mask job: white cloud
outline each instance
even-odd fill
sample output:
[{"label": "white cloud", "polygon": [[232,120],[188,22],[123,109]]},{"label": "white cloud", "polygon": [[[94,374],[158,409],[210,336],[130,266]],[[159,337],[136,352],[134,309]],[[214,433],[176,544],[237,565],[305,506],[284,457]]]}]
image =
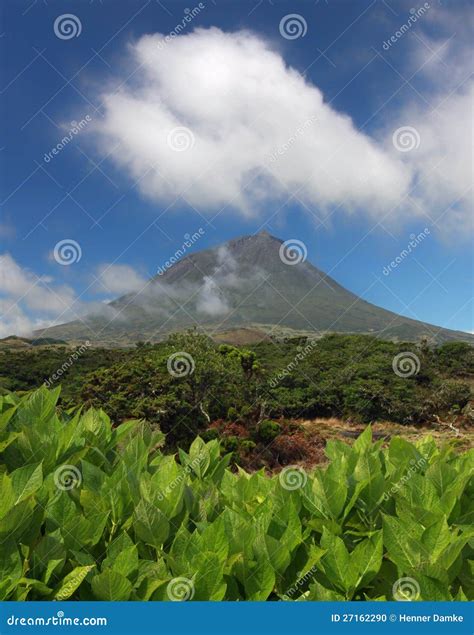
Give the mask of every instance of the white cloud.
[{"label": "white cloud", "polygon": [[196,307],[199,312],[207,315],[214,316],[223,315],[229,311],[230,307],[226,299],[213,278],[205,276],[203,285],[199,291],[196,301]]},{"label": "white cloud", "polygon": [[[205,212],[226,205],[249,215],[257,210],[260,203],[281,198],[297,191],[300,199],[324,209],[343,203],[346,210],[362,209],[374,215],[391,208],[407,190],[410,182],[410,172],[401,159],[355,128],[349,116],[339,113],[326,103],[320,90],[308,82],[295,70],[286,66],[281,56],[259,37],[248,32],[224,33],[217,28],[201,29],[176,38],[159,49],[160,35],[145,35],[130,49],[134,59],[141,67],[134,75],[135,85],[104,96],[105,117],[96,124],[95,129],[107,154],[118,142],[121,146],[111,153],[114,161],[138,181],[142,193],[156,201],[172,201],[181,193],[191,203]],[[170,135],[176,127],[187,127],[192,133],[187,151],[175,151],[169,144]]]},{"label": "white cloud", "polygon": [[227,295],[230,290],[238,288],[244,281],[239,278],[237,271],[238,264],[226,247],[220,247],[217,253],[217,263],[211,275],[204,276],[203,280],[203,284],[199,289],[196,299],[196,309],[201,313],[215,317],[215,316],[224,315],[232,309]]},{"label": "white cloud", "polygon": [[126,265],[106,264],[100,266],[97,272],[95,289],[99,292],[104,293],[109,293],[115,295],[125,294],[134,291],[138,291],[146,285],[147,280],[130,266]]},{"label": "white cloud", "polygon": [[403,154],[403,159],[412,176],[413,197],[418,204],[410,208],[413,214],[427,213],[447,233],[468,237],[472,228],[472,180],[473,158],[472,154],[474,86],[472,75],[472,27],[474,23],[474,14],[466,7],[440,7],[431,8],[419,26],[424,30],[417,39],[413,38],[409,53],[406,57],[407,67],[404,71],[407,77],[414,77],[421,92],[413,93],[413,101],[403,107],[388,131],[387,145],[391,145],[391,135],[393,130],[400,126],[409,126],[416,129],[420,140],[418,149]]},{"label": "white cloud", "polygon": [[449,95],[441,94],[434,102],[435,108],[429,113],[416,109],[407,108],[399,120],[415,128],[419,135],[419,148],[406,153],[405,160],[413,173],[415,185],[413,195],[418,204],[434,221],[451,230],[456,230],[460,233],[465,232],[472,227],[472,148],[474,83],[472,82],[460,92]]},{"label": "white cloud", "polygon": [[66,285],[56,285],[51,278],[46,276],[38,276],[29,270],[21,267],[9,254],[2,254],[0,258],[0,336],[3,337],[11,334],[28,335],[35,329],[42,328],[54,324],[56,320],[63,322],[76,318],[78,310],[84,307],[77,301],[73,288]]},{"label": "white cloud", "polygon": [[[425,84],[426,102],[421,109],[416,94],[395,116],[392,112],[381,134],[374,138],[357,129],[349,116],[338,112],[326,102],[321,91],[286,64],[281,55],[259,36],[244,31],[225,33],[216,28],[202,29],[177,37],[160,48],[161,34],[143,36],[129,48],[136,70],[132,84],[125,84],[120,91],[103,94],[106,115],[93,127],[103,151],[133,178],[144,195],[157,202],[170,202],[180,195],[203,213],[224,209],[257,216],[263,204],[283,202],[291,195],[324,213],[340,207],[345,213],[360,213],[399,224],[426,213],[435,220],[449,207],[440,225],[466,233],[473,205],[466,190],[470,186],[473,83],[468,80],[472,60],[464,32],[462,15],[458,17],[460,38],[433,38],[425,34],[410,49],[409,58]],[[400,126],[413,126],[420,134],[421,144],[417,151],[402,154],[392,147],[392,133]],[[445,24],[444,13],[422,24]],[[177,152],[170,140],[178,128],[176,144],[183,144]]]},{"label": "white cloud", "polygon": [[47,321],[36,320],[27,316],[15,300],[0,297],[0,338],[6,337],[10,335],[29,335],[36,328],[41,328],[48,325]]}]

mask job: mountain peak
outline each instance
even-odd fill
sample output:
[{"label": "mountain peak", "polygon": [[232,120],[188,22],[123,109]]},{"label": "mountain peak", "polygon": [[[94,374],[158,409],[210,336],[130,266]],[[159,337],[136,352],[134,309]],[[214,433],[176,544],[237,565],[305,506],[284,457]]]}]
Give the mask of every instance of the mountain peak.
[{"label": "mountain peak", "polygon": [[267,239],[281,243],[283,242],[280,238],[273,235],[269,233],[266,229],[261,229],[258,233],[254,234],[254,237],[265,239]]},{"label": "mountain peak", "polygon": [[241,246],[245,244],[255,244],[260,245],[264,244],[270,246],[281,245],[284,241],[278,237],[269,233],[265,228],[253,234],[242,235],[242,236],[232,239],[221,245],[230,247],[235,246]]},{"label": "mountain peak", "polygon": [[50,328],[48,335],[63,339],[86,339],[91,337],[91,331],[100,333],[101,340],[118,341],[151,340],[163,338],[168,332],[198,326],[216,331],[245,326],[260,326],[270,330],[322,333],[329,332],[372,333],[385,338],[417,339],[425,335],[439,341],[454,338],[457,334],[400,316],[370,304],[341,286],[333,279],[310,263],[310,254],[296,261],[286,258],[280,247],[285,242],[264,229],[259,232],[238,237],[217,246],[190,253],[156,275],[143,290],[123,296],[108,305],[108,310],[117,312],[117,319],[108,315],[104,318],[91,316],[88,320]]}]

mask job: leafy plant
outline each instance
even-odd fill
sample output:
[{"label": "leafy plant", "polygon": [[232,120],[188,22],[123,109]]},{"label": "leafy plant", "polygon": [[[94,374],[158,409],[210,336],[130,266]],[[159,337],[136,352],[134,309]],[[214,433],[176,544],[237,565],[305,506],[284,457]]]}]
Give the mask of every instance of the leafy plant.
[{"label": "leafy plant", "polygon": [[415,444],[393,437],[388,448],[372,442],[370,426],[351,446],[335,440],[326,443],[327,465],[307,473],[290,465],[277,476],[229,470],[229,455],[222,455],[218,440],[195,439],[187,452],[180,450],[177,457],[162,454],[163,435],[141,420],[131,420],[114,429],[108,416],[101,410],[57,412],[58,390],[42,388],[23,397],[12,394],[0,398],[0,542],[0,598],[6,600],[298,600],[392,600],[398,580],[411,578],[419,600],[474,600],[474,587],[471,574],[474,552],[473,451],[459,454],[450,445],[440,449],[429,436]]}]

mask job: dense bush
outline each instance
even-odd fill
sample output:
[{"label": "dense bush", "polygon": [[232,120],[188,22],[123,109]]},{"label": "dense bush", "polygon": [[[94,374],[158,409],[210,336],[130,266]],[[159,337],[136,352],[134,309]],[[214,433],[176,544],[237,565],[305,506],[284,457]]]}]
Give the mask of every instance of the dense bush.
[{"label": "dense bush", "polygon": [[[132,350],[108,351],[89,349],[79,356],[62,377],[64,407],[82,403],[105,408],[115,425],[132,417],[144,418],[167,433],[167,445],[172,448],[190,443],[197,433],[204,433],[210,423],[219,419],[252,427],[265,419],[312,417],[342,417],[368,423],[379,419],[403,423],[423,423],[464,409],[470,398],[469,382],[474,376],[472,347],[462,342],[452,342],[433,349],[426,344],[396,343],[360,335],[331,335],[312,342],[303,337],[283,343],[265,342],[245,348],[216,344],[208,337],[192,332],[170,336],[168,341],[157,345],[143,344]],[[0,353],[0,384],[6,388],[27,389],[41,385],[70,355],[70,349],[53,347],[33,351]],[[397,375],[392,366],[394,358],[403,351],[416,356],[419,364],[415,374],[406,377]],[[170,358],[181,353],[192,357],[193,371],[182,376],[171,375],[168,367]]]},{"label": "dense bush", "polygon": [[59,392],[42,389],[20,399],[15,394],[0,398],[0,540],[2,544],[0,598],[18,600],[336,600],[365,599],[474,600],[474,587],[470,567],[473,557],[473,451],[458,455],[449,446],[439,450],[429,436],[415,445],[394,437],[387,450],[371,440],[370,426],[351,447],[339,441],[327,442],[328,465],[308,473],[293,465],[272,478],[262,473],[231,472],[216,440],[205,443],[198,437],[187,454],[181,449],[177,458],[161,454],[162,435],[141,421],[130,421],[114,429],[103,411],[63,412],[60,418],[55,408]]},{"label": "dense bush", "polygon": [[269,442],[276,438],[281,432],[281,426],[276,422],[269,420],[264,420],[259,424],[258,429],[258,435],[261,440]]},{"label": "dense bush", "polygon": [[445,374],[452,376],[457,375],[457,376],[470,375],[474,374],[474,351],[473,347],[466,343],[462,342],[450,342],[444,344],[435,350],[435,358],[437,366],[442,369]]},{"label": "dense bush", "polygon": [[[447,413],[453,406],[464,407],[470,397],[470,387],[463,379],[474,375],[472,347],[461,342],[446,344],[432,351],[424,342],[418,346],[407,343],[400,344],[381,340],[368,336],[344,335],[330,335],[314,343],[294,349],[291,358],[291,346],[283,346],[276,367],[266,351],[266,344],[254,346],[257,356],[262,356],[262,365],[270,371],[270,381],[261,386],[270,416],[282,415],[294,417],[345,416],[364,422],[384,419],[402,423],[427,421],[435,414]],[[418,367],[413,375],[404,377],[395,374],[392,364],[396,356],[407,352],[417,357]],[[293,364],[293,368],[281,378],[281,369],[288,368]],[[444,380],[448,376],[456,380],[448,386]]]},{"label": "dense bush", "polygon": [[188,443],[213,420],[224,417],[235,402],[236,394],[243,404],[254,396],[248,392],[253,389],[249,382],[252,372],[252,356],[231,347],[218,347],[208,337],[192,334],[174,334],[163,346],[146,348],[143,354],[131,360],[91,374],[81,390],[81,398],[87,405],[103,406],[117,423],[131,417],[142,417],[165,432],[169,446]]}]

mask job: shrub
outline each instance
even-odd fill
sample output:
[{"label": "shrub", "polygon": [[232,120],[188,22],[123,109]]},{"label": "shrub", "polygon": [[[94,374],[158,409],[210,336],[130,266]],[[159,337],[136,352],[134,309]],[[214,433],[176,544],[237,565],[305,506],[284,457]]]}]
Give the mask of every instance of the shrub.
[{"label": "shrub", "polygon": [[257,430],[257,434],[260,440],[264,442],[270,442],[278,436],[281,432],[281,426],[276,422],[269,420],[263,420],[259,425]]}]

